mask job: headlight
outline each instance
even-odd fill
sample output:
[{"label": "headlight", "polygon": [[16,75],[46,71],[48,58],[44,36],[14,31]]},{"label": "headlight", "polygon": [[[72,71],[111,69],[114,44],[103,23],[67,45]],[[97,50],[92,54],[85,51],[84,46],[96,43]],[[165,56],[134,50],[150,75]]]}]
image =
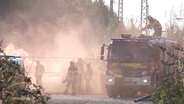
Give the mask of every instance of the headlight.
[{"label": "headlight", "polygon": [[143,82],[146,83],[149,81],[146,79],[144,79]]},{"label": "headlight", "polygon": [[113,80],[114,79],[110,78],[109,77],[108,82],[112,82]]}]

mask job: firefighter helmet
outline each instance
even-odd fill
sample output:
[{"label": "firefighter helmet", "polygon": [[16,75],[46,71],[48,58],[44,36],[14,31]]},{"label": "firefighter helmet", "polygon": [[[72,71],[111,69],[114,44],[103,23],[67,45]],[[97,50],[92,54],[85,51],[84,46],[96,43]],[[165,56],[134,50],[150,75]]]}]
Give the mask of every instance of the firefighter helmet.
[{"label": "firefighter helmet", "polygon": [[149,15],[145,18],[149,20],[151,20],[155,19],[151,16]]},{"label": "firefighter helmet", "polygon": [[70,61],[70,65],[74,65],[74,61]]}]

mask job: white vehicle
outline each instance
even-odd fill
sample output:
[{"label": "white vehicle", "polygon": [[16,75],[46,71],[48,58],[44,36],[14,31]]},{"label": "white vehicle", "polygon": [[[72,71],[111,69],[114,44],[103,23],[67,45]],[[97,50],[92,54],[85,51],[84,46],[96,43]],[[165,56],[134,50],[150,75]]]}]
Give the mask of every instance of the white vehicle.
[{"label": "white vehicle", "polygon": [[0,60],[5,59],[5,57],[8,61],[12,61],[14,63],[12,64],[19,65],[20,65],[20,68],[25,71],[24,64],[22,58],[20,56],[6,55],[7,56],[3,55],[0,55]]}]

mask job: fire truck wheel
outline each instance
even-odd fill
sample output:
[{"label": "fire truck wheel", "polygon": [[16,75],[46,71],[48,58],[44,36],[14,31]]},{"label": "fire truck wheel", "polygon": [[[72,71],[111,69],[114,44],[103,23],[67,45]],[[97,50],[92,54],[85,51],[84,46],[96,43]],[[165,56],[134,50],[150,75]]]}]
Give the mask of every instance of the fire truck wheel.
[{"label": "fire truck wheel", "polygon": [[117,92],[115,88],[116,87],[110,86],[112,87],[107,87],[107,93],[110,98],[116,98],[117,96]]}]

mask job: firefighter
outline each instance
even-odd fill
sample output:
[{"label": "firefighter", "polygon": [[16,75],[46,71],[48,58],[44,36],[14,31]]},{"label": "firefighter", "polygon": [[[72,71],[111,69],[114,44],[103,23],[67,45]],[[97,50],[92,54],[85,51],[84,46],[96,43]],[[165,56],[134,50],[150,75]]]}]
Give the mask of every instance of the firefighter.
[{"label": "firefighter", "polygon": [[65,92],[63,93],[67,94],[69,89],[70,89],[71,86],[72,89],[72,95],[75,95],[76,93],[76,89],[75,89],[77,81],[78,80],[76,80],[78,75],[78,71],[77,67],[75,67],[73,60],[72,62],[71,60],[70,65],[68,69],[68,72],[66,78],[63,82],[64,84],[66,81],[66,85]]},{"label": "firefighter", "polygon": [[87,65],[86,73],[85,71],[86,86],[86,93],[88,93],[89,94],[92,89],[90,84],[92,79],[93,73],[93,71],[89,62]]},{"label": "firefighter", "polygon": [[42,87],[43,87],[42,83],[42,79],[44,71],[45,70],[43,65],[38,61],[36,61],[36,65],[37,63],[36,68],[35,76],[36,78],[36,84]]},{"label": "firefighter", "polygon": [[153,36],[161,36],[162,32],[162,27],[159,21],[154,18],[151,16],[147,16],[146,20],[147,18],[149,22],[148,26],[147,24],[143,29],[142,27],[142,30],[149,29],[154,29],[154,33]]},{"label": "firefighter", "polygon": [[78,69],[78,72],[77,83],[78,81],[77,86],[77,92],[82,93],[84,92],[84,87],[83,83],[84,75],[84,67],[82,58],[78,58],[78,60],[76,64],[76,65]]}]

